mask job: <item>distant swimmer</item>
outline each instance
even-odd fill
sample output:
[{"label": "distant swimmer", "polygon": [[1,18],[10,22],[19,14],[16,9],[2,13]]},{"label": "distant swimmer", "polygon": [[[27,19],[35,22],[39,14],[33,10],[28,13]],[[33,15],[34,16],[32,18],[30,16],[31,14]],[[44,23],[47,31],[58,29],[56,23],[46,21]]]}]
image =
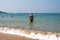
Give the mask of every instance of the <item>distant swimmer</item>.
[{"label": "distant swimmer", "polygon": [[33,21],[34,18],[32,13],[30,13],[29,18],[30,22],[34,22]]},{"label": "distant swimmer", "polygon": [[3,15],[2,17],[4,17]]},{"label": "distant swimmer", "polygon": [[15,16],[10,16],[13,17]]}]

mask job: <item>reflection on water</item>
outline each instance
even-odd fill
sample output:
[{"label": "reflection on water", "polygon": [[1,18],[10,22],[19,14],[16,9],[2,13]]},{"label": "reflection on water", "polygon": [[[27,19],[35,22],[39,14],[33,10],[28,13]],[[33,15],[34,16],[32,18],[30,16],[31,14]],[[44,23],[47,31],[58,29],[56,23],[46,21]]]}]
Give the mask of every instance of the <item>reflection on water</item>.
[{"label": "reflection on water", "polygon": [[33,28],[33,22],[29,22],[29,29],[32,30]]}]

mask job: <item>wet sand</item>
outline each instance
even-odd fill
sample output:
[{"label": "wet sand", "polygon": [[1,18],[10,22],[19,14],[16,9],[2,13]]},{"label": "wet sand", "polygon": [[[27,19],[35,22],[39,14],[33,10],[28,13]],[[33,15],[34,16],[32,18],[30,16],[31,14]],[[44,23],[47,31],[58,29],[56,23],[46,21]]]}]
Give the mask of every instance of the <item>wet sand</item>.
[{"label": "wet sand", "polygon": [[34,40],[36,39],[31,39],[24,37],[16,35],[14,35],[10,34],[0,33],[0,40]]}]

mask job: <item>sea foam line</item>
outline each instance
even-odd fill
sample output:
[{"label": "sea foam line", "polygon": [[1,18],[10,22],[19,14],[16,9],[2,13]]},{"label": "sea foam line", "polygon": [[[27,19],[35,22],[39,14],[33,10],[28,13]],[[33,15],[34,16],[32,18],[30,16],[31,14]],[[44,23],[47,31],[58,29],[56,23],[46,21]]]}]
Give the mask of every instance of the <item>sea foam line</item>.
[{"label": "sea foam line", "polygon": [[41,40],[60,40],[60,33],[56,33],[48,32],[43,32],[39,31],[27,30],[17,29],[5,27],[4,29],[4,27],[0,27],[0,32],[10,34],[18,35],[23,36],[29,38]]}]

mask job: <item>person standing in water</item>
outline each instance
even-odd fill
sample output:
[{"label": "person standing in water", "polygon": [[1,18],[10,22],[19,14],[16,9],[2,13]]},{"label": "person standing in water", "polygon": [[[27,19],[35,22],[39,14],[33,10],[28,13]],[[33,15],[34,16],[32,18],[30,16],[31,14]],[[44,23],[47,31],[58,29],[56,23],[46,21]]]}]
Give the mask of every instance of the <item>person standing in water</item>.
[{"label": "person standing in water", "polygon": [[34,18],[32,13],[30,13],[29,18],[30,22],[34,22],[33,21]]}]

